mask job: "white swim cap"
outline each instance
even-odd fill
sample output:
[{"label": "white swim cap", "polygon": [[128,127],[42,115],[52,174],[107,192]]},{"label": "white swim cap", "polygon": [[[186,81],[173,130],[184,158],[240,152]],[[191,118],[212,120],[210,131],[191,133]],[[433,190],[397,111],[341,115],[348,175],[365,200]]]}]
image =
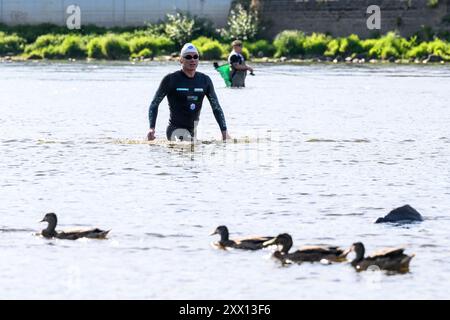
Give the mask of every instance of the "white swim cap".
[{"label": "white swim cap", "polygon": [[197,48],[191,43],[186,43],[181,50],[180,56],[182,57],[187,53],[196,53],[197,55],[199,54]]}]

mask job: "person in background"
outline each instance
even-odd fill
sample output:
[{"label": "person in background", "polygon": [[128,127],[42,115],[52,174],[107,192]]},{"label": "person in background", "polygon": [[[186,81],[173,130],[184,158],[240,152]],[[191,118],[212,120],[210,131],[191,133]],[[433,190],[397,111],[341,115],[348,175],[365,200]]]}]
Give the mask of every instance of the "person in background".
[{"label": "person in background", "polygon": [[243,45],[240,40],[236,40],[232,42],[232,47],[233,49],[229,56],[228,61],[230,65],[230,69],[231,87],[245,87],[245,80],[247,75],[247,71],[250,71],[251,74],[253,74],[253,68],[247,65],[246,65],[244,56],[242,54]]}]

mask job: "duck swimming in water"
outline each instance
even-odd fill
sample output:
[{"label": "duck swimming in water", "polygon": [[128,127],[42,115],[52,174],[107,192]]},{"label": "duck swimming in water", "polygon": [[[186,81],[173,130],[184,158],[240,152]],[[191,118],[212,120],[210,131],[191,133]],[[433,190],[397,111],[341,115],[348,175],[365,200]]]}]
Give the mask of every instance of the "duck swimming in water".
[{"label": "duck swimming in water", "polygon": [[263,246],[266,247],[272,245],[278,245],[279,249],[273,254],[273,257],[279,260],[284,264],[290,262],[295,262],[299,263],[304,262],[319,262],[326,259],[329,262],[341,262],[346,260],[347,253],[343,250],[337,247],[317,246],[310,246],[301,248],[295,252],[289,253],[289,251],[293,244],[292,238],[289,234],[285,233],[279,235],[275,238],[264,243]]},{"label": "duck swimming in water", "polygon": [[215,231],[209,235],[214,235],[218,234],[221,238],[220,241],[214,243],[215,246],[222,249],[226,249],[227,247],[231,248],[249,250],[258,250],[263,248],[263,243],[268,241],[274,237],[252,237],[233,240],[229,240],[229,232],[227,226],[218,226]]},{"label": "duck swimming in water", "polygon": [[384,217],[381,217],[377,219],[375,223],[396,223],[394,222],[403,223],[407,223],[417,221],[423,221],[423,219],[420,213],[409,205],[404,205],[404,206],[397,208],[393,210],[388,214]]},{"label": "duck swimming in water", "polygon": [[403,253],[405,249],[403,248],[384,249],[384,250],[377,252],[368,257],[364,257],[365,253],[365,246],[360,242],[356,242],[352,246],[347,252],[353,251],[356,253],[356,257],[351,263],[354,268],[358,271],[363,271],[368,269],[371,267],[377,267],[382,270],[404,273],[409,271],[409,264],[414,255],[409,256]]},{"label": "duck swimming in water", "polygon": [[41,222],[47,222],[48,224],[47,228],[43,230],[40,235],[46,238],[54,238],[70,240],[76,240],[80,238],[103,239],[105,239],[110,230],[106,231],[95,228],[96,229],[77,230],[58,232],[56,230],[57,221],[57,217],[55,213],[47,213]]}]

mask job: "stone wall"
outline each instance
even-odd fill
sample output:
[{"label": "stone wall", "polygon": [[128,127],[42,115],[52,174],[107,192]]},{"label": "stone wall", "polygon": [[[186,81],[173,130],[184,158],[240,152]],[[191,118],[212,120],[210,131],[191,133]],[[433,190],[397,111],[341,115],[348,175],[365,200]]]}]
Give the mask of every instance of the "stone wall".
[{"label": "stone wall", "polygon": [[369,30],[366,23],[369,16],[366,11],[370,5],[378,5],[381,9],[381,28],[378,32],[382,34],[397,29],[403,36],[408,36],[420,30],[423,26],[430,27],[436,30],[443,30],[450,31],[450,25],[448,21],[450,16],[450,0],[439,0],[438,6],[433,8],[428,4],[428,0],[253,0],[252,5],[257,8],[266,27],[264,32],[266,36],[272,37],[281,31],[289,29],[296,29],[305,31],[306,33],[319,32],[329,33],[335,36],[344,36],[354,33],[362,37],[368,37],[374,34],[374,30]]}]

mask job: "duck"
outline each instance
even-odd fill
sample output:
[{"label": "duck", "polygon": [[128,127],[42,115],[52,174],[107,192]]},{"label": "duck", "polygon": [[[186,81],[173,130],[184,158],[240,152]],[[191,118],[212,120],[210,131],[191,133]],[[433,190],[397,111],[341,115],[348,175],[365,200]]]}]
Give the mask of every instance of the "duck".
[{"label": "duck", "polygon": [[401,207],[397,208],[393,210],[388,214],[384,217],[381,217],[376,220],[375,223],[394,223],[396,222],[401,223],[418,222],[423,221],[423,218],[419,212],[409,205],[408,204]]},{"label": "duck", "polygon": [[304,262],[320,262],[325,261],[329,263],[334,262],[341,262],[346,260],[347,253],[344,250],[334,246],[309,246],[303,247],[296,251],[291,253],[289,251],[293,244],[292,238],[288,233],[284,233],[264,243],[263,246],[266,247],[273,245],[277,245],[279,248],[274,252],[273,257],[279,260],[284,264],[287,264],[293,262],[299,263]]},{"label": "duck", "polygon": [[220,241],[214,243],[215,246],[221,249],[232,248],[236,249],[251,250],[256,250],[263,249],[263,244],[274,237],[250,237],[239,239],[233,240],[229,239],[229,232],[227,227],[222,225],[217,227],[214,232],[211,233],[210,236],[215,235],[220,235],[221,238]]},{"label": "duck", "polygon": [[408,255],[404,254],[404,248],[393,248],[385,249],[375,253],[370,256],[364,257],[365,253],[365,248],[362,242],[357,242],[352,245],[348,251],[354,251],[356,254],[356,258],[350,264],[358,271],[364,271],[372,267],[376,267],[382,270],[390,271],[395,272],[405,273],[409,271],[409,264],[414,255]]},{"label": "duck", "polygon": [[105,239],[110,230],[105,231],[97,228],[82,230],[75,230],[58,232],[54,229],[56,229],[58,219],[55,213],[47,213],[44,217],[40,222],[47,222],[48,224],[47,228],[40,233],[43,237],[48,239],[53,238],[69,240],[76,240],[80,238],[101,239]]}]

